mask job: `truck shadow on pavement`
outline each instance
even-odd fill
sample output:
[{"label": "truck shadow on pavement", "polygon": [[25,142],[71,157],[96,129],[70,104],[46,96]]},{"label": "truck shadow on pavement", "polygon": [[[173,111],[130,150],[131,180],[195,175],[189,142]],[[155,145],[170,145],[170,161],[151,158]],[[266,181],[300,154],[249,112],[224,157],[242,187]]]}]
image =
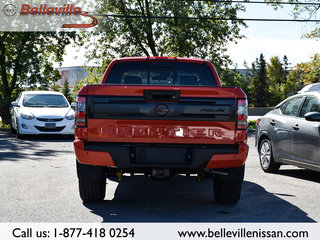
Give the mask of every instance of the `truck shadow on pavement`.
[{"label": "truck shadow on pavement", "polygon": [[[0,161],[16,161],[25,160],[44,160],[51,156],[55,156],[58,154],[60,154],[58,149],[45,149],[40,145],[46,142],[70,142],[73,140],[70,138],[59,138],[56,136],[39,136],[35,137],[33,136],[29,136],[25,139],[21,140],[22,139],[16,139],[14,136],[7,133],[0,133]],[[66,150],[62,151],[66,153]]]},{"label": "truck shadow on pavement", "polygon": [[[316,222],[308,217],[306,213],[290,203],[268,192],[262,187],[252,182],[244,181],[242,195],[240,201],[234,205],[218,204],[213,199],[213,182],[209,179],[205,179],[201,184],[193,178],[181,176],[177,176],[167,181],[154,181],[145,179],[142,175],[129,178],[124,178],[122,183],[119,184],[115,193],[107,193],[107,199],[111,199],[98,204],[84,204],[93,213],[102,217],[104,222]],[[108,184],[116,184],[112,182]]]}]

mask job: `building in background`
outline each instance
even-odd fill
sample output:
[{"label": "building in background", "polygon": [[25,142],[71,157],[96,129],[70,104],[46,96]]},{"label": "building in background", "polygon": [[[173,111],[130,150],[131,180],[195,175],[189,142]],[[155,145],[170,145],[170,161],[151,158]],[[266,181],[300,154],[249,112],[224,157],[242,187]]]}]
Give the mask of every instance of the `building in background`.
[{"label": "building in background", "polygon": [[72,67],[61,67],[57,68],[60,73],[61,77],[61,79],[56,83],[62,87],[66,80],[69,84],[69,88],[72,88],[75,84],[78,81],[83,79],[87,77],[89,77],[89,72],[87,72],[83,66],[76,66]]}]

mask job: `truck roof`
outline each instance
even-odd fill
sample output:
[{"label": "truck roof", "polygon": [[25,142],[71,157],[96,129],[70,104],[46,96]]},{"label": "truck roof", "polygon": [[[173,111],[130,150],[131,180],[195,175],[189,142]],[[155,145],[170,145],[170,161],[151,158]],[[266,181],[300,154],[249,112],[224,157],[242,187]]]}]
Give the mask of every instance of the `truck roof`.
[{"label": "truck roof", "polygon": [[184,62],[197,63],[202,64],[206,62],[210,62],[209,60],[194,58],[175,57],[171,57],[165,56],[167,57],[153,56],[150,56],[146,57],[125,57],[116,59],[113,61],[127,62],[131,62],[140,61],[138,62],[145,61],[171,61]]}]

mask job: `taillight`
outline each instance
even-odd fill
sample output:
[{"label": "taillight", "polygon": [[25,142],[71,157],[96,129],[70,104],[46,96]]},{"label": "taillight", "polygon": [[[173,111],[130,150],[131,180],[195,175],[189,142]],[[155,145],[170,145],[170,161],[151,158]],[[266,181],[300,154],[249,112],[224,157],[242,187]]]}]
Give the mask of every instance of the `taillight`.
[{"label": "taillight", "polygon": [[81,96],[77,96],[76,113],[76,120],[75,118],[76,127],[86,127],[86,97]]},{"label": "taillight", "polygon": [[238,99],[237,117],[237,129],[242,129],[240,130],[247,129],[248,121],[248,109],[247,100],[245,99]]},{"label": "taillight", "polygon": [[261,120],[262,119],[257,119],[256,121],[256,125],[258,125]]}]

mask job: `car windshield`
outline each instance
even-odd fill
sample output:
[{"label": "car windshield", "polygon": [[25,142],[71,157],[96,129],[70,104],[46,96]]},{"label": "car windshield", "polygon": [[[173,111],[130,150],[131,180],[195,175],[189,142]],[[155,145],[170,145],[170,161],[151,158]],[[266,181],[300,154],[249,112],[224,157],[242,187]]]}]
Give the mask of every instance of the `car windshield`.
[{"label": "car windshield", "polygon": [[46,94],[26,94],[24,97],[23,102],[23,106],[28,107],[47,107],[64,108],[68,107],[68,104],[62,95]]},{"label": "car windshield", "polygon": [[114,65],[111,70],[106,81],[106,84],[141,85],[159,85],[192,86],[217,86],[216,81],[210,68],[204,64],[174,62],[121,62]]}]

